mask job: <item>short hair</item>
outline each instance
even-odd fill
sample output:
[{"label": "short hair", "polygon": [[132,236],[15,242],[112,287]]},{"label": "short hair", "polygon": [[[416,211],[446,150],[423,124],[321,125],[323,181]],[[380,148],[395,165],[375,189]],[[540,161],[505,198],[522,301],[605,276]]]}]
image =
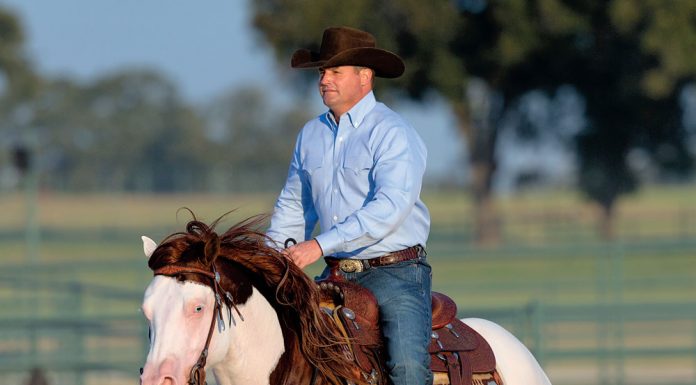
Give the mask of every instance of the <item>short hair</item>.
[{"label": "short hair", "polygon": [[369,70],[371,74],[370,78],[372,87],[374,85],[375,75],[375,71],[371,68],[363,66],[353,66],[356,72],[356,73],[364,69]]}]

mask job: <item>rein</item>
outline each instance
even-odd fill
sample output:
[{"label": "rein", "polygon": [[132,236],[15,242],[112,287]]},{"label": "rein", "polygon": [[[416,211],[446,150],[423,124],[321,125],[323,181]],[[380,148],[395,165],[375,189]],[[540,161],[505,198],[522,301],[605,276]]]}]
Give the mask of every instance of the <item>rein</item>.
[{"label": "rein", "polygon": [[[220,276],[213,263],[212,272],[206,270],[193,267],[184,267],[172,265],[165,266],[154,271],[154,275],[175,276],[181,274],[190,274],[201,275],[211,279],[213,283],[211,286],[214,292],[215,298],[215,303],[209,329],[207,335],[205,344],[196,363],[192,368],[189,375],[188,385],[205,385],[206,374],[205,369],[209,347],[216,323],[216,318],[219,318],[220,325],[224,328],[224,321],[222,315],[222,301],[220,293],[223,291],[220,285]],[[240,312],[229,293],[225,291],[226,297],[234,308],[242,321],[244,320]],[[228,308],[230,323],[234,322],[230,307]]]}]

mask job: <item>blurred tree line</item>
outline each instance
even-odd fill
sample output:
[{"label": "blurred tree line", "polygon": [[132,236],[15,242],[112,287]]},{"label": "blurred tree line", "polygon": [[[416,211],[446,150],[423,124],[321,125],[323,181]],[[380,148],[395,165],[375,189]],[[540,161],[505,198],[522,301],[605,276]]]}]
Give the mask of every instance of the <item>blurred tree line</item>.
[{"label": "blurred tree line", "polygon": [[[696,67],[696,2],[689,0],[439,0],[432,2],[409,0],[357,0],[350,2],[325,2],[318,0],[253,0],[254,26],[271,45],[279,61],[287,66],[293,49],[319,44],[322,30],[329,25],[350,25],[375,33],[380,46],[398,53],[406,60],[406,74],[396,81],[377,81],[377,97],[422,100],[435,92],[446,100],[459,121],[456,128],[466,139],[470,184],[474,201],[476,236],[480,242],[496,242],[500,223],[492,199],[493,181],[503,152],[502,137],[512,130],[518,144],[538,142],[550,136],[577,158],[577,187],[604,211],[604,234],[611,236],[611,221],[617,198],[640,187],[636,159],[653,166],[657,180],[681,180],[692,175],[694,152],[694,119],[683,100],[696,98],[693,83]],[[41,188],[63,191],[232,191],[276,189],[282,184],[297,130],[309,117],[304,92],[317,92],[315,71],[294,71],[300,96],[291,107],[279,108],[262,89],[234,90],[201,107],[183,101],[174,84],[154,70],[122,70],[86,83],[40,75],[25,56],[23,31],[17,18],[0,7],[0,186],[11,185],[12,176],[6,172],[9,163],[41,172]],[[535,119],[529,99],[570,100],[582,117],[579,129],[566,129],[562,119],[569,114],[566,102],[548,103],[546,119]]]},{"label": "blurred tree line", "polygon": [[[286,63],[294,48],[318,45],[323,28],[334,25],[348,25],[369,31],[375,35],[380,45],[401,55],[406,60],[406,74],[398,80],[379,83],[377,89],[419,100],[434,91],[445,98],[458,118],[458,128],[467,139],[469,159],[470,181],[475,207],[476,238],[483,243],[496,242],[499,235],[499,220],[492,201],[492,184],[502,150],[500,137],[504,128],[513,127],[519,141],[535,141],[549,134],[559,136],[577,156],[577,187],[601,208],[603,235],[611,237],[611,221],[617,198],[638,188],[637,171],[630,160],[640,158],[653,164],[660,180],[673,180],[689,176],[693,167],[693,127],[683,124],[684,110],[680,104],[685,87],[696,76],[696,1],[687,0],[440,0],[429,2],[414,0],[357,0],[349,2],[326,2],[319,0],[255,0],[255,26],[274,47],[279,61]],[[535,124],[523,107],[531,94],[544,95],[549,99],[568,92],[578,95],[583,109],[584,123],[577,132],[562,132],[561,118],[549,119],[543,125]],[[517,115],[515,124],[510,124],[510,115]],[[561,108],[550,113],[564,114]]]},{"label": "blurred tree line", "polygon": [[182,99],[173,83],[158,72],[144,69],[125,70],[103,76],[87,83],[61,78],[47,78],[36,72],[24,52],[24,39],[19,19],[0,8],[0,185],[11,186],[22,180],[21,172],[34,171],[40,173],[40,188],[57,191],[115,191],[160,192],[195,191],[207,192],[248,191],[280,188],[285,177],[296,133],[309,116],[310,109],[301,102],[285,109],[270,101],[265,91],[251,87],[231,91],[202,106],[194,106]]}]

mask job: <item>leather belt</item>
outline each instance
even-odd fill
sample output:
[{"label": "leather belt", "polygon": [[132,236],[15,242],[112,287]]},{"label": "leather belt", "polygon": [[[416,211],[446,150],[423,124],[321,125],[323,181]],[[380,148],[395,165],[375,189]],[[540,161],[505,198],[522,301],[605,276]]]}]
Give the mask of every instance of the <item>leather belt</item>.
[{"label": "leather belt", "polygon": [[375,267],[385,266],[405,261],[417,259],[426,255],[424,248],[420,245],[416,245],[402,250],[386,254],[382,256],[369,259],[357,259],[326,257],[325,260],[331,270],[339,269],[345,273],[351,273],[360,272]]}]

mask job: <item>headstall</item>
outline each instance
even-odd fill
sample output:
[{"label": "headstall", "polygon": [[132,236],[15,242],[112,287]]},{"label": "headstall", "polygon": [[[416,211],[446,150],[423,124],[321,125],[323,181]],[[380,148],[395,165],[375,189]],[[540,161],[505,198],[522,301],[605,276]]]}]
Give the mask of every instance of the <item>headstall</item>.
[{"label": "headstall", "polygon": [[201,275],[210,279],[214,283],[210,286],[214,292],[215,298],[215,303],[212,317],[205,344],[196,363],[192,368],[189,376],[188,385],[203,385],[207,384],[205,381],[206,376],[205,367],[208,354],[208,350],[212,337],[216,323],[216,317],[223,331],[225,327],[222,313],[223,303],[220,293],[224,292],[229,305],[227,307],[229,319],[229,326],[236,325],[231,308],[233,307],[239,316],[241,321],[245,321],[236,305],[230,293],[223,290],[220,285],[220,276],[214,264],[212,266],[212,272],[200,268],[169,265],[160,268],[154,271],[154,275],[160,275],[173,277],[182,274],[188,274]]}]

